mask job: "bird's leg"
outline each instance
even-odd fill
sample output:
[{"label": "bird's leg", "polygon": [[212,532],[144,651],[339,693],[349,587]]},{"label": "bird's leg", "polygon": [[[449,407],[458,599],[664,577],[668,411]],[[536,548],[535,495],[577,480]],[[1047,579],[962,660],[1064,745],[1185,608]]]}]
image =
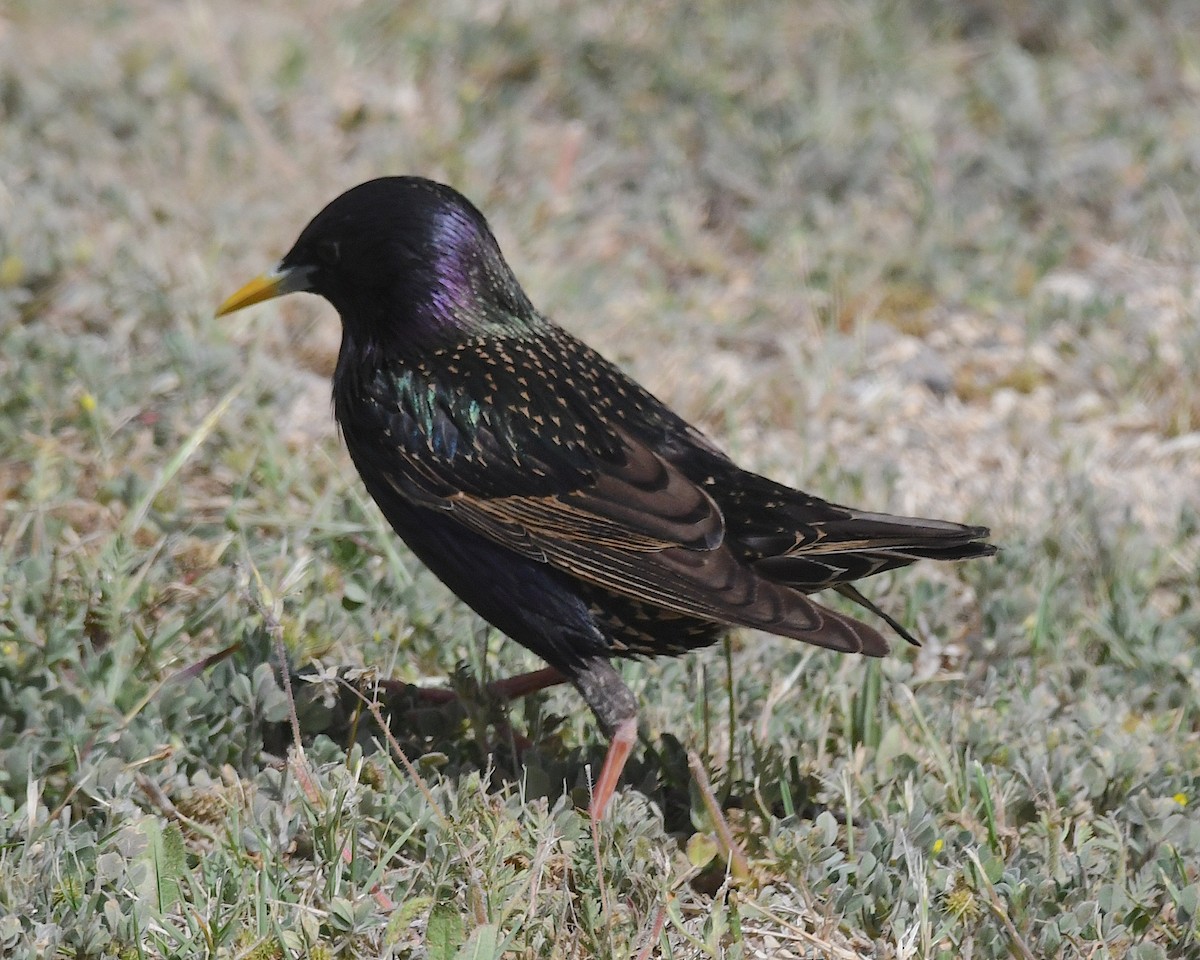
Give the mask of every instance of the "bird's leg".
[{"label": "bird's leg", "polygon": [[603,819],[609,802],[615,790],[624,767],[631,753],[637,738],[637,717],[631,717],[620,722],[611,736],[610,745],[603,764],[600,775],[593,787],[593,793],[588,813],[592,819],[597,821]]},{"label": "bird's leg", "polygon": [[493,695],[502,700],[510,700],[520,698],[567,681],[567,677],[560,671],[552,666],[488,683],[488,689]]},{"label": "bird's leg", "polygon": [[[533,694],[546,688],[566,681],[566,677],[554,667],[548,667],[538,670],[491,682],[487,686],[489,696],[502,703]],[[522,752],[532,746],[532,741],[509,726],[507,718],[496,724],[497,735],[510,737],[517,752]]]},{"label": "bird's leg", "polygon": [[[500,701],[507,701],[530,695],[557,684],[566,682],[567,677],[553,666],[488,683],[488,691]],[[417,687],[394,680],[383,680],[380,685],[393,693],[412,693],[417,699],[428,703],[441,704],[455,700],[458,696],[454,690],[443,688],[433,688]]]},{"label": "bird's leg", "polygon": [[[492,682],[488,690],[503,701],[525,696],[570,679],[591,708],[601,728],[611,742],[599,775],[593,786],[589,814],[596,820],[602,819],[637,739],[637,702],[608,658],[590,658],[564,671],[551,667]],[[415,688],[397,681],[384,680],[381,685],[395,692],[413,693],[424,702],[445,703],[458,698],[453,690],[439,688]]]},{"label": "bird's leg", "polygon": [[569,677],[593,711],[603,731],[611,740],[599,777],[593,785],[589,814],[594,820],[602,819],[637,739],[637,706],[635,698],[611,663],[605,658],[592,658],[570,669]]}]

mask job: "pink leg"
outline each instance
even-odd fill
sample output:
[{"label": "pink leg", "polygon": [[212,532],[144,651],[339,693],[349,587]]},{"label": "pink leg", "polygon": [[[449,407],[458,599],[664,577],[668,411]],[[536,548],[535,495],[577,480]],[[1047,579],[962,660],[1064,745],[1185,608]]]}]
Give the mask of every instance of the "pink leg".
[{"label": "pink leg", "polygon": [[[555,685],[565,682],[567,678],[555,668],[547,667],[538,670],[492,682],[488,686],[489,691],[499,699],[506,701],[523,697]],[[450,702],[458,698],[454,690],[442,688],[413,687],[400,681],[382,680],[381,686],[393,693],[414,693],[418,699],[428,703],[441,704]]]},{"label": "pink leg", "polygon": [[547,667],[541,669],[490,683],[487,688],[494,695],[504,700],[511,700],[526,696],[552,686],[566,682],[567,678],[557,668]]},{"label": "pink leg", "polygon": [[637,739],[637,721],[635,716],[620,722],[614,730],[608,751],[598,779],[593,787],[592,798],[589,808],[589,815],[596,821],[603,819],[609,802],[614,792]]}]

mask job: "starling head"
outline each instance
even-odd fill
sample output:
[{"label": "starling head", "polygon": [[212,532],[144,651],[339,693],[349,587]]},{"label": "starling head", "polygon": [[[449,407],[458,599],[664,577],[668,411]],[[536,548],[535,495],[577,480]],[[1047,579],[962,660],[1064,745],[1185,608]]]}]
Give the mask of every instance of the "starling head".
[{"label": "starling head", "polygon": [[387,177],[369,181],[344,192],[315,216],[274,270],[249,282],[219,307],[218,316],[285,293],[300,291],[315,293],[330,301],[340,314],[348,336],[355,341],[388,344],[433,341],[482,329],[526,324],[537,315],[507,265],[484,217],[468,200],[450,187],[417,177]]}]

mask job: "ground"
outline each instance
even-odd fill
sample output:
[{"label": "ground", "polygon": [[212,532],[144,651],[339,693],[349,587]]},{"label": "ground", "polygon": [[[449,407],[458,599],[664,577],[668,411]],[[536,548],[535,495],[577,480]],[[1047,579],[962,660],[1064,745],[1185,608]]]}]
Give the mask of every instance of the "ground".
[{"label": "ground", "polygon": [[[409,957],[1200,957],[1200,323],[1200,9],[1188,0],[722,3],[468,3],[10,0],[0,11],[0,921],[0,953],[16,956]],[[916,567],[865,585],[924,642],[875,664],[748,632],[699,655],[623,668],[642,705],[640,742],[608,821],[593,828],[582,811],[604,740],[570,689],[540,695],[503,713],[479,684],[539,664],[471,616],[402,548],[365,496],[332,425],[327,387],[340,327],[324,302],[296,296],[216,321],[214,305],[281,255],[310,216],[346,186],[385,173],[416,173],[453,183],[486,212],[520,280],[540,308],[628,369],[750,467],[844,503],[991,525],[1003,550],[992,562]],[[395,745],[335,679],[373,674],[431,686],[453,674],[469,706],[391,708]],[[749,868],[732,871],[689,768],[690,752],[714,786]],[[295,666],[300,751],[273,656],[281,644]]]}]

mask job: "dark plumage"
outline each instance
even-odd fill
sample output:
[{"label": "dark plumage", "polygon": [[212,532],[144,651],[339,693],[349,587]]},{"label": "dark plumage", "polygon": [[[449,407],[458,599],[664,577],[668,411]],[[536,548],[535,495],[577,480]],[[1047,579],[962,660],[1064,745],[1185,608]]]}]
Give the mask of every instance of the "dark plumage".
[{"label": "dark plumage", "polygon": [[713,643],[731,626],[748,626],[844,652],[881,656],[888,646],[875,628],[814,603],[807,594],[834,587],[907,633],[850,587],[850,582],[923,559],[953,560],[992,555],[986,527],[873,513],[835,505],[741,469],[691,426],[601,356],[537,312],[511,273],[483,216],[457,191],[421,178],[398,177],[370,181],[343,193],[313,219],[275,271],[248,284],[220,307],[223,314],[283,292],[310,291],[328,299],[342,316],[343,336],[333,384],[335,415],[362,481],[395,530],[426,565],[481,616],[543,658],[579,689],[613,742],[592,805],[601,814],[635,738],[637,704],[608,660],[614,656],[672,654]]}]

